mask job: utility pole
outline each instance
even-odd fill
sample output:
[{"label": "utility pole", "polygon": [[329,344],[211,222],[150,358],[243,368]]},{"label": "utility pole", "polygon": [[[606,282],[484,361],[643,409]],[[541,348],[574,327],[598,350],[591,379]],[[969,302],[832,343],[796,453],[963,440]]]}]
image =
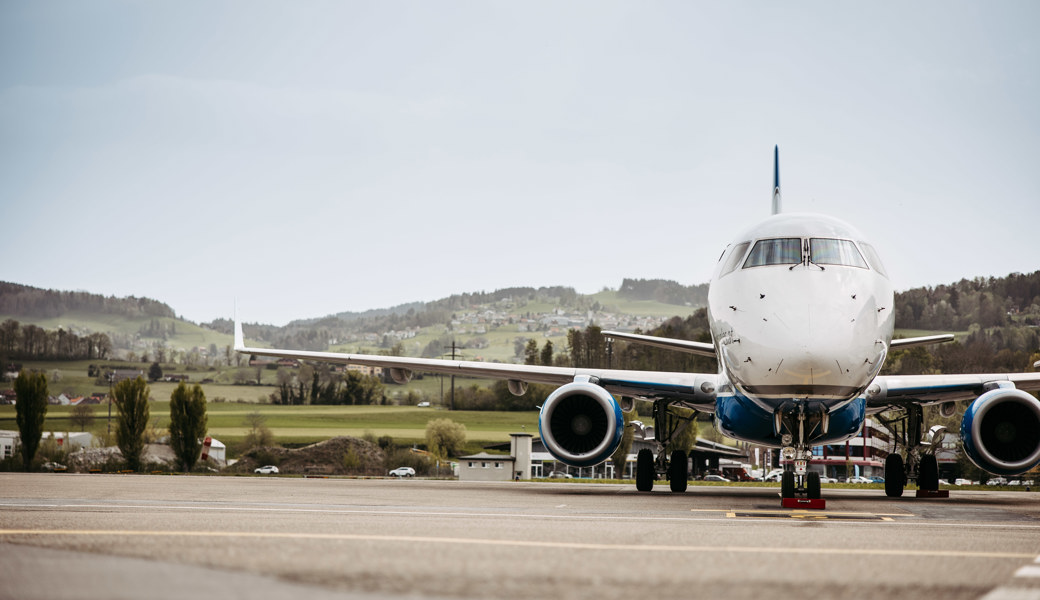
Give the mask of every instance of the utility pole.
[{"label": "utility pole", "polygon": [[[454,410],[454,404],[455,376],[453,373],[450,377],[450,401],[449,410],[452,411]],[[444,350],[445,349],[451,348],[451,359],[454,361],[456,358],[456,349],[457,349],[455,340],[453,339],[450,346],[444,346]]]}]

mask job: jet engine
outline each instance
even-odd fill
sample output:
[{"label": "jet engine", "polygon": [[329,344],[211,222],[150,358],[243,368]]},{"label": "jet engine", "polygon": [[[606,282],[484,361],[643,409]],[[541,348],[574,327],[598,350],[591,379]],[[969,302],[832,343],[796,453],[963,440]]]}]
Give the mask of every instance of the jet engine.
[{"label": "jet engine", "polygon": [[546,448],[554,458],[571,466],[582,467],[595,465],[609,458],[620,444],[624,429],[624,419],[619,404],[603,387],[587,382],[573,382],[557,388],[546,400],[541,409],[539,420],[539,431]]},{"label": "jet engine", "polygon": [[997,388],[984,393],[972,403],[965,413],[961,424],[960,433],[966,454],[977,466],[991,473],[1003,475],[1015,475],[1025,472],[1040,463],[1040,401],[1022,390],[1011,388]]}]

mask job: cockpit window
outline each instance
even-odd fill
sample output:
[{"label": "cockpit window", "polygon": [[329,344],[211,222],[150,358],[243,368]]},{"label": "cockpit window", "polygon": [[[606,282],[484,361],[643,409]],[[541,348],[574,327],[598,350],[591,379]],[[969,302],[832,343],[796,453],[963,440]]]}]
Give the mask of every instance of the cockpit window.
[{"label": "cockpit window", "polygon": [[810,262],[819,265],[837,265],[867,268],[867,264],[863,257],[852,241],[848,240],[824,238],[811,238],[810,243]]},{"label": "cockpit window", "polygon": [[757,241],[743,266],[745,268],[772,265],[786,265],[802,263],[801,238],[779,238],[777,239],[766,239]]},{"label": "cockpit window", "polygon": [[884,268],[879,256],[874,248],[869,244],[860,241],[860,246],[866,255],[867,260],[872,268],[883,276],[887,277],[887,273]]},{"label": "cockpit window", "polygon": [[720,272],[720,277],[729,273],[736,269],[740,264],[751,242],[743,242],[730,249],[729,255],[723,268]]}]

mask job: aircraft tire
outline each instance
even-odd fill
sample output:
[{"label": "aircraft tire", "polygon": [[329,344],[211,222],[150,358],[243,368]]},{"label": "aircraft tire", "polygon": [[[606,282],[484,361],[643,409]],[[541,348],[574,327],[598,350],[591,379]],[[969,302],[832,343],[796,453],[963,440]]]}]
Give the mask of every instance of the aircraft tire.
[{"label": "aircraft tire", "polygon": [[821,498],[821,485],[820,474],[815,472],[809,472],[806,476],[806,480],[807,498],[812,499],[817,499]]},{"label": "aircraft tire", "polygon": [[888,497],[901,497],[904,489],[906,477],[902,456],[896,453],[892,453],[886,458],[885,467],[885,492]]},{"label": "aircraft tire", "polygon": [[781,494],[782,498],[795,498],[795,473],[792,471],[786,471],[782,473],[781,488]]},{"label": "aircraft tire", "polygon": [[939,478],[937,460],[934,455],[926,455],[921,458],[919,468],[918,481],[917,481],[919,489],[933,491],[938,490],[939,486],[938,482]]},{"label": "aircraft tire", "polygon": [[681,493],[686,491],[688,486],[688,456],[683,450],[674,450],[671,455],[671,460],[669,466],[669,482],[671,491],[677,493]]},{"label": "aircraft tire", "polygon": [[644,492],[648,492],[652,491],[654,482],[655,474],[653,452],[649,449],[642,449],[637,453],[636,476],[636,486],[638,491]]}]

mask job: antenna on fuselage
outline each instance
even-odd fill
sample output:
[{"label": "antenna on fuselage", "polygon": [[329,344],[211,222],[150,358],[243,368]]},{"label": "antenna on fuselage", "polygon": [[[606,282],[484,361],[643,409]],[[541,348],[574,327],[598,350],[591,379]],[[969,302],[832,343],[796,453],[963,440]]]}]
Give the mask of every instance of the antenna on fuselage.
[{"label": "antenna on fuselage", "polygon": [[772,214],[777,216],[781,211],[781,199],[779,173],[779,166],[778,145],[774,147],[774,184],[772,206]]}]

